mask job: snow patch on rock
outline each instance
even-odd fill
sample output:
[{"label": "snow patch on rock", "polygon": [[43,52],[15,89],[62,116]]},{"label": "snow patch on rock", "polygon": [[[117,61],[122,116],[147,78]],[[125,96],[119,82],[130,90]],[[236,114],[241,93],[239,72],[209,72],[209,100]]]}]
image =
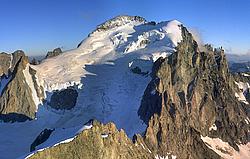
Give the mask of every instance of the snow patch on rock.
[{"label": "snow patch on rock", "polygon": [[102,139],[103,138],[107,138],[108,136],[108,134],[101,134]]},{"label": "snow patch on rock", "polygon": [[30,88],[32,93],[32,97],[37,108],[38,108],[38,105],[42,103],[42,102],[39,98],[37,94],[33,80],[31,75],[29,71],[30,67],[30,66],[31,65],[27,64],[25,69],[23,71],[24,77],[25,75],[25,80]]},{"label": "snow patch on rock", "polygon": [[13,56],[14,55],[10,54],[10,59],[11,57],[10,61],[9,68],[10,70],[12,67]]},{"label": "snow patch on rock", "polygon": [[250,121],[248,117],[245,119],[246,124],[250,124]]},{"label": "snow patch on rock", "polygon": [[205,144],[206,142],[207,147],[213,150],[214,151],[223,158],[228,159],[245,159],[249,158],[250,154],[250,143],[249,143],[245,145],[238,145],[239,149],[239,152],[237,151],[226,142],[225,142],[218,138],[211,138],[206,136],[206,137],[201,136],[201,140],[202,139]]},{"label": "snow patch on rock", "polygon": [[[156,155],[155,158],[156,159],[177,159],[177,156],[173,155],[170,155],[170,152],[168,156],[162,156]],[[170,157],[171,158],[169,158],[169,157]]]},{"label": "snow patch on rock", "polygon": [[160,57],[165,58],[169,55],[170,55],[170,53],[164,52],[157,52],[152,54],[153,56],[152,57],[154,62],[160,58]]},{"label": "snow patch on rock", "polygon": [[217,128],[216,124],[213,124],[209,129],[209,131],[213,131],[212,130],[216,131],[217,129]]},{"label": "snow patch on rock", "polygon": [[238,98],[238,100],[246,104],[249,104],[246,99],[245,95],[247,91],[248,91],[250,87],[248,83],[238,82],[235,81],[235,84],[239,87],[240,91],[240,92],[237,93],[236,91],[235,94],[236,98]]},{"label": "snow patch on rock", "polygon": [[242,73],[243,76],[248,77],[250,76],[250,75],[246,73]]}]

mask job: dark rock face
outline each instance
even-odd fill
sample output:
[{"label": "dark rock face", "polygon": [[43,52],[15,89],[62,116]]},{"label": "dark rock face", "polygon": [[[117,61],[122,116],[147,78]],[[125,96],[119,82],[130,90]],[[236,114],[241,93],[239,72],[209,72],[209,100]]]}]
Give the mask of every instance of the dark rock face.
[{"label": "dark rock face", "polygon": [[[31,69],[28,65],[28,57],[26,56],[25,55],[23,51],[17,51],[12,54],[8,56],[12,56],[8,59],[10,60],[5,63],[0,63],[0,66],[3,68],[4,72],[8,71],[8,76],[9,80],[7,84],[2,87],[4,87],[0,95],[0,112],[1,116],[0,116],[3,121],[24,121],[28,119],[32,119],[35,117],[36,107],[32,96],[32,92],[29,85],[26,80],[26,78],[23,71],[28,67],[30,68],[27,69]],[[34,77],[35,73],[35,71],[33,75]],[[41,88],[37,88],[37,90],[39,89]],[[6,56],[8,55],[3,55]],[[10,65],[5,65],[8,64]],[[42,94],[41,97],[42,99]]]},{"label": "dark rock face", "polygon": [[46,56],[45,59],[51,58],[57,56],[61,54],[62,52],[61,48],[57,48],[52,51],[49,51]]},{"label": "dark rock face", "polygon": [[34,58],[33,58],[30,63],[30,64],[34,65],[38,65],[40,62]]},{"label": "dark rock face", "polygon": [[[183,27],[182,30],[183,41],[177,46],[177,52],[164,59],[159,59],[155,64],[153,70],[152,79],[145,92],[138,114],[145,123],[149,124],[145,136],[145,140],[146,144],[163,156],[168,152],[176,153],[178,158],[219,158],[219,156],[209,149],[202,141],[200,135],[214,137],[218,137],[227,142],[237,150],[238,150],[237,144],[249,142],[250,136],[249,132],[250,127],[243,121],[248,117],[243,104],[236,99],[234,90],[235,88],[232,76],[230,76],[223,49],[208,50],[207,52],[199,52],[197,44],[193,39],[191,34]],[[213,124],[216,124],[217,130],[208,131]],[[155,90],[155,94],[150,93]]]},{"label": "dark rock face", "polygon": [[136,74],[143,75],[143,76],[148,74],[150,72],[143,72],[140,68],[136,66],[136,67],[131,69],[132,72]]},{"label": "dark rock face", "polygon": [[97,27],[96,31],[105,31],[119,26],[123,25],[128,22],[130,21],[145,22],[147,21],[142,17],[138,16],[129,16],[123,15],[125,16],[118,16],[110,20],[109,20],[102,24]]},{"label": "dark rock face", "polygon": [[0,114],[0,119],[4,122],[23,122],[28,120],[32,120],[32,119],[25,115],[16,113],[10,113],[6,114]]},{"label": "dark rock face", "polygon": [[53,92],[53,96],[52,94],[51,99],[49,103],[48,103],[52,108],[57,109],[68,109],[68,110],[73,108],[75,105],[77,100],[78,94],[78,93],[75,89],[71,88],[67,88],[69,89],[65,89],[58,91]]},{"label": "dark rock face", "polygon": [[62,144],[56,146],[37,153],[29,158],[31,159],[44,158],[53,158],[57,159],[61,158],[68,159],[76,158],[89,159],[132,159],[147,159],[154,158],[154,155],[150,153],[140,136],[136,136],[137,140],[136,142],[131,141],[126,135],[124,130],[118,131],[113,123],[109,123],[105,125],[103,125],[96,121],[93,122],[93,127],[87,130],[85,130],[81,133],[70,143]]},{"label": "dark rock face", "polygon": [[43,143],[49,138],[51,134],[54,130],[55,129],[44,129],[37,137],[31,145],[30,148],[30,152],[34,151],[36,147],[37,146]]}]

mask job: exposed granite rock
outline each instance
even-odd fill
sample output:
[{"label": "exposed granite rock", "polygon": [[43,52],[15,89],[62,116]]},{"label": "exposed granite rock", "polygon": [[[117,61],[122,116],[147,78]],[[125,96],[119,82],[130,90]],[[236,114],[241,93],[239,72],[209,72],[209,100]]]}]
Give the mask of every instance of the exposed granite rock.
[{"label": "exposed granite rock", "polygon": [[68,110],[73,108],[75,105],[77,100],[78,94],[77,90],[76,90],[72,88],[68,88],[66,89],[65,89],[58,91],[53,92],[52,96],[51,97],[50,102],[48,103],[52,108],[57,109],[68,109]]},{"label": "exposed granite rock", "polygon": [[109,20],[102,24],[97,27],[96,31],[104,31],[117,27],[124,25],[133,21],[144,23],[147,21],[142,17],[138,16],[133,16],[121,15],[123,16],[118,16],[110,20]]},{"label": "exposed granite rock", "polygon": [[92,129],[85,130],[81,133],[72,141],[68,143],[62,144],[56,146],[37,153],[30,157],[32,159],[45,158],[62,159],[60,158],[69,159],[75,158],[84,159],[127,159],[131,158],[136,159],[145,159],[154,158],[154,155],[147,149],[146,145],[140,145],[144,143],[140,136],[135,137],[138,138],[138,142],[133,142],[128,138],[123,130],[118,131],[113,123],[109,123],[105,125],[103,125],[94,120]]},{"label": "exposed granite rock", "polygon": [[[31,69],[28,65],[28,57],[26,56],[25,55],[23,51],[17,51],[8,56],[11,56],[7,62],[3,64],[1,62],[0,64],[5,72],[8,71],[8,76],[9,80],[7,84],[2,86],[3,87],[4,87],[0,95],[0,118],[4,121],[8,121],[6,122],[13,121],[11,122],[18,121],[23,121],[28,119],[32,119],[35,117],[36,107],[34,100],[32,96],[32,91],[26,79],[24,72],[25,69]],[[9,63],[10,64],[11,62],[11,65],[5,65]],[[6,56],[8,55],[3,55]],[[41,97],[42,99],[42,94]]]},{"label": "exposed granite rock", "polygon": [[[155,22],[151,22],[147,23],[147,22],[143,17],[137,16],[119,15],[121,16],[118,16],[107,21],[97,26],[97,27],[93,32],[88,35],[88,36],[92,36],[90,35],[96,32],[100,32],[109,30],[116,27],[119,27],[132,22],[138,22],[142,23],[146,25],[155,25]],[[81,41],[77,46],[78,49],[81,45],[83,41]]]},{"label": "exposed granite rock", "polygon": [[235,81],[240,82],[240,81],[243,82],[250,82],[250,72],[246,72],[244,73],[234,73],[232,74]]},{"label": "exposed granite rock", "polygon": [[35,65],[37,65],[41,63],[35,58],[33,58],[30,62],[30,64]]},{"label": "exposed granite rock", "polygon": [[14,71],[15,67],[19,61],[21,57],[25,56],[25,59],[24,59],[26,63],[28,63],[27,58],[22,50],[19,50],[15,51],[15,52],[11,54],[3,53],[0,54],[0,76],[4,75],[2,74],[8,75],[9,73]]},{"label": "exposed granite rock", "polygon": [[31,67],[29,67],[29,72],[32,78],[32,82],[33,82],[36,93],[38,98],[42,101],[44,100],[45,96],[44,88],[40,85],[39,86],[38,80],[36,74],[36,70]]},{"label": "exposed granite rock", "polygon": [[[196,43],[193,39],[191,34],[182,26],[182,33],[183,39],[177,48],[177,52],[164,59],[159,59],[155,64],[152,76],[153,78],[146,90],[138,114],[148,125],[145,137],[146,144],[163,156],[168,152],[176,153],[178,158],[219,158],[219,156],[209,149],[200,138],[200,135],[214,137],[218,137],[227,142],[237,150],[238,148],[237,144],[249,142],[250,137],[249,131],[250,127],[243,121],[248,117],[243,104],[236,99],[234,89],[234,81],[229,72],[223,49],[208,50],[207,52],[200,52]],[[213,124],[217,125],[217,130],[208,131]],[[155,90],[154,94],[150,93]]]},{"label": "exposed granite rock", "polygon": [[11,61],[10,63],[11,59],[11,55],[6,53],[1,53],[0,56],[0,76],[4,75],[2,74],[8,75],[9,71],[8,73],[10,66],[11,68]]},{"label": "exposed granite rock", "polygon": [[43,143],[49,138],[51,134],[54,130],[55,129],[44,129],[37,137],[31,145],[30,148],[30,152],[34,151],[36,149],[36,145],[37,146]]},{"label": "exposed granite rock", "polygon": [[51,58],[57,56],[61,54],[62,52],[61,48],[57,48],[52,51],[49,51],[46,56],[45,59]]}]

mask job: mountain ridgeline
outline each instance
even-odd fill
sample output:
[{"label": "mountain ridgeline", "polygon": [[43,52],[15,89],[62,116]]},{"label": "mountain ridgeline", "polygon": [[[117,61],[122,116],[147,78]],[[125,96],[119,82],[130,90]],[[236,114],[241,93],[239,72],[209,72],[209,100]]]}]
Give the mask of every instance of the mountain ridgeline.
[{"label": "mountain ridgeline", "polygon": [[[4,122],[24,122],[31,119],[29,127],[35,127],[28,137],[22,150],[18,155],[36,159],[47,158],[59,159],[63,158],[100,159],[125,159],[129,158],[146,159],[193,159],[248,158],[250,154],[250,110],[249,106],[250,100],[250,76],[246,73],[230,73],[224,50],[220,48],[215,49],[208,45],[200,48],[191,33],[179,21],[160,22],[162,23],[148,22],[144,18],[136,16],[119,16],[102,24],[78,45],[77,49],[71,52],[65,53],[58,49],[48,53],[45,60],[36,65],[29,64],[27,56],[21,51],[17,51],[11,54],[0,53],[0,119]],[[87,74],[80,74],[79,83],[72,81],[78,78],[76,74],[78,70]],[[15,150],[16,146],[7,149]],[[91,49],[95,51],[85,53]],[[80,66],[83,60],[84,66]],[[112,76],[117,72],[118,76]]]},{"label": "mountain ridgeline", "polygon": [[[145,136],[145,140],[152,149],[156,148],[164,157],[166,152],[174,152],[182,158],[218,158],[218,156],[208,149],[203,141],[201,140],[201,136],[209,136],[213,138],[219,138],[227,142],[238,151],[237,144],[245,144],[250,141],[249,126],[244,119],[248,119],[249,111],[248,106],[243,103],[239,102],[235,96],[235,85],[233,77],[229,73],[228,67],[224,52],[222,49],[207,50],[207,52],[199,52],[197,43],[193,39],[190,33],[184,27],[182,30],[183,41],[177,46],[177,52],[164,59],[161,58],[157,60],[154,66],[152,76],[153,78],[146,90],[138,113],[143,120],[149,124]],[[214,125],[215,129],[209,129]],[[151,92],[155,92],[153,95]]]},{"label": "mountain ridgeline", "polygon": [[[223,49],[209,49],[205,52],[200,52],[197,44],[185,27],[182,26],[182,34],[183,40],[177,45],[176,52],[165,58],[159,58],[154,64],[152,72],[152,79],[145,91],[138,113],[140,117],[147,125],[147,129],[143,135],[137,135],[131,140],[125,135],[123,131],[118,132],[112,123],[112,130],[106,130],[111,124],[103,125],[98,123],[91,129],[83,132],[72,142],[54,147],[35,154],[32,158],[42,158],[46,157],[53,158],[70,158],[77,155],[80,158],[157,158],[157,156],[164,156],[182,158],[198,159],[205,158],[210,159],[221,158],[219,155],[209,148],[209,144],[202,140],[202,137],[208,136],[212,138],[219,138],[228,143],[237,151],[239,151],[238,145],[248,143],[250,138],[249,131],[250,127],[245,121],[249,115],[249,110],[247,105],[239,101],[235,96],[234,90],[237,89],[233,76],[229,73],[228,66]],[[105,132],[111,136],[106,139],[100,136]],[[223,153],[231,154],[224,149]],[[216,129],[210,129],[214,124]]]}]

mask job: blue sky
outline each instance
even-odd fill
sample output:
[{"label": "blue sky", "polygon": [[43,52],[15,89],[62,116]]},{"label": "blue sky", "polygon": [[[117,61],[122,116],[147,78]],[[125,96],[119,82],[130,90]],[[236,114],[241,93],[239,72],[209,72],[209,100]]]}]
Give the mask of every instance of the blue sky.
[{"label": "blue sky", "polygon": [[150,21],[164,21],[174,19],[181,21],[186,26],[194,29],[201,34],[203,41],[211,43],[217,46],[222,45],[230,53],[245,53],[250,52],[250,0],[157,0],[69,0],[0,0],[0,51],[12,52],[18,49],[22,49],[29,55],[34,55],[45,54],[47,51],[57,47],[61,47],[65,50],[71,49],[76,47],[80,41],[84,39],[97,25],[115,16],[123,14],[130,15],[138,15],[143,17]]}]

